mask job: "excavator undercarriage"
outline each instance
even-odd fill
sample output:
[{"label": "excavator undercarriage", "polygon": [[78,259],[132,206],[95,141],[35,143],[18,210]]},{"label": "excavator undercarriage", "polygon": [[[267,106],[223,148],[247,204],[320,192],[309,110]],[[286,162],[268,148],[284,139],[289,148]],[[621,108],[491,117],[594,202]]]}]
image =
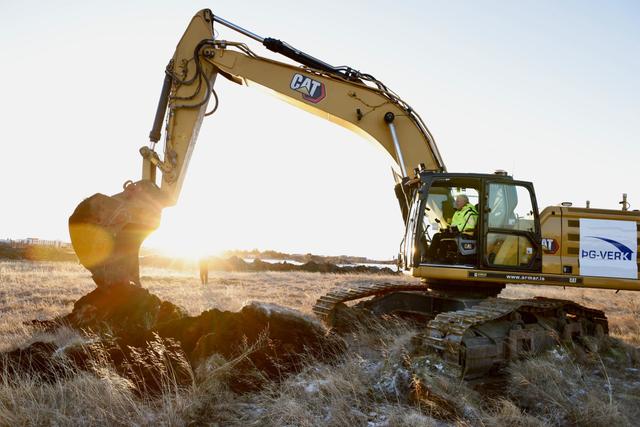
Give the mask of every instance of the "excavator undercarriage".
[{"label": "excavator undercarriage", "polygon": [[[338,289],[320,298],[312,309],[328,326],[338,329],[348,328],[358,316],[356,312],[380,315],[394,315],[411,318],[421,325],[420,341],[425,350],[435,352],[446,361],[451,369],[465,379],[474,379],[496,371],[511,361],[525,356],[539,353],[558,343],[586,336],[600,337],[608,333],[608,323],[603,311],[588,308],[570,301],[545,298],[522,299],[516,300],[463,292],[455,293],[432,289],[425,285],[370,284],[349,288]],[[345,303],[372,296],[373,298],[348,307]]]}]

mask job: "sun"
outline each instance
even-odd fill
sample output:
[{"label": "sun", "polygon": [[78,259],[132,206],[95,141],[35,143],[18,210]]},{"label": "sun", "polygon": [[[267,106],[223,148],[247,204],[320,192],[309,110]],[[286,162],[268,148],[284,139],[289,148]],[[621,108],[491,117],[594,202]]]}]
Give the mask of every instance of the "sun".
[{"label": "sun", "polygon": [[224,252],[225,248],[217,248],[212,245],[203,243],[195,244],[193,242],[175,241],[175,240],[165,245],[154,246],[153,248],[159,251],[164,255],[173,258],[178,258],[190,260],[196,260],[207,257],[216,256],[220,256]]},{"label": "sun", "polygon": [[212,227],[210,223],[205,223],[197,217],[188,218],[178,209],[167,209],[163,214],[160,227],[148,237],[144,244],[145,248],[159,251],[164,255],[169,257],[196,260],[204,257],[221,256],[231,246],[227,236],[216,227]]}]

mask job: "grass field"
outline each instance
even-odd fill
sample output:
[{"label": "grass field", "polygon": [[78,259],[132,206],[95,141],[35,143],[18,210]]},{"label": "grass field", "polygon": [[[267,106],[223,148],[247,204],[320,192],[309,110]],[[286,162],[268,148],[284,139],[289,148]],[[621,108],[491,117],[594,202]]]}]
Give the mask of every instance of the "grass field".
[{"label": "grass field", "polygon": [[[411,356],[407,350],[416,330],[404,323],[376,324],[348,336],[349,351],[332,365],[315,363],[311,357],[302,372],[272,384],[260,392],[242,395],[233,394],[225,385],[225,376],[234,374],[232,364],[215,360],[195,372],[191,387],[176,389],[169,384],[160,397],[138,397],[128,383],[105,364],[96,370],[58,378],[54,383],[42,383],[27,375],[3,372],[0,387],[0,425],[337,425],[389,426],[404,425],[483,425],[489,426],[588,425],[633,425],[640,416],[640,293],[522,286],[511,286],[501,296],[517,298],[539,295],[573,300],[584,305],[605,310],[609,318],[611,338],[591,343],[589,350],[579,346],[568,348],[560,347],[544,355],[514,364],[499,389],[486,392],[434,372],[421,378],[423,394],[413,398],[407,397],[416,380],[403,368]],[[313,273],[211,273],[209,286],[200,285],[196,271],[181,272],[156,269],[142,269],[142,280],[145,287],[158,296],[181,306],[193,315],[210,308],[236,311],[249,301],[262,301],[283,305],[311,315],[311,307],[317,298],[336,286],[365,282],[414,282],[413,278],[400,276],[332,275]],[[52,341],[60,345],[81,339],[74,331],[62,330],[54,334],[43,334],[22,323],[34,319],[46,320],[70,312],[75,300],[95,288],[87,271],[78,264],[54,262],[0,261],[0,351],[9,351],[40,340]]]}]

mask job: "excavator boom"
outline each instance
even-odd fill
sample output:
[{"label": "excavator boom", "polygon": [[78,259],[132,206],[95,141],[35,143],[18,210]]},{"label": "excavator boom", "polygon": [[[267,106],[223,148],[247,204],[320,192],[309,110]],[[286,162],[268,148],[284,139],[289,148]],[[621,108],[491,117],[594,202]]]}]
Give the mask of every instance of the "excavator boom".
[{"label": "excavator boom", "polygon": [[[396,183],[406,181],[415,168],[443,172],[445,167],[431,134],[418,114],[384,84],[370,75],[348,67],[334,67],[277,39],[263,38],[213,15],[210,10],[204,9],[195,15],[183,35],[167,68],[150,137],[150,144],[139,149],[143,159],[141,181],[127,183],[123,192],[111,197],[97,194],[85,200],[78,206],[68,221],[73,246],[82,264],[92,272],[94,280],[99,287],[131,282],[140,284],[138,263],[139,249],[145,238],[158,227],[162,209],[177,203],[202,121],[207,114],[207,105],[214,98],[215,104],[211,112],[216,111],[218,100],[213,87],[218,74],[235,83],[253,82],[270,90],[283,100],[364,136],[386,151],[394,161]],[[258,56],[242,43],[214,39],[213,22],[218,22],[260,42],[267,48],[301,64],[296,66]],[[158,154],[155,147],[161,138],[162,125],[166,123],[163,155]],[[406,214],[407,197],[400,192],[401,207]]]}]

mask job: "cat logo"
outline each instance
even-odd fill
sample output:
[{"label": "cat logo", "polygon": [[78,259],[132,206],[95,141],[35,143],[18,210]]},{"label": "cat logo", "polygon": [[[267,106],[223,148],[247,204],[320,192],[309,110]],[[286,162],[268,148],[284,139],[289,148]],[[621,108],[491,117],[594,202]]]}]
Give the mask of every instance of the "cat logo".
[{"label": "cat logo", "polygon": [[324,99],[326,95],[324,84],[309,77],[296,73],[293,77],[290,84],[290,88],[302,94],[303,99],[313,103],[317,103]]},{"label": "cat logo", "polygon": [[551,238],[543,238],[541,242],[541,245],[544,252],[548,254],[554,254],[558,251],[559,247],[558,243],[555,239]]}]

